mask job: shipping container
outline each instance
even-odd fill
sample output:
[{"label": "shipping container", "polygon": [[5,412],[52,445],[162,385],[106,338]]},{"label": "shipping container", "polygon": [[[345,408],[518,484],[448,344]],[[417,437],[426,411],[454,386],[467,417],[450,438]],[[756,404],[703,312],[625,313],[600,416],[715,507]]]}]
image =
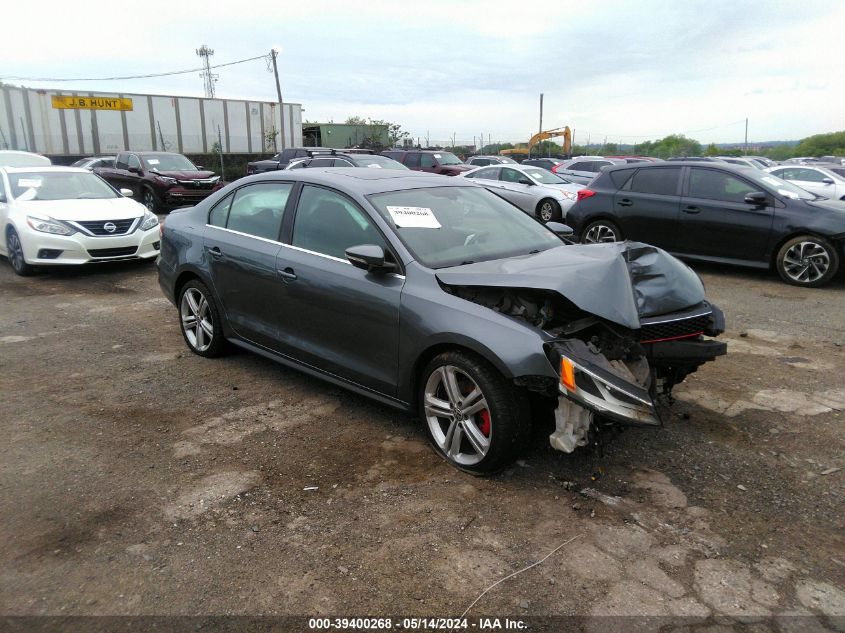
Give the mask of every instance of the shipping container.
[{"label": "shipping container", "polygon": [[123,150],[147,150],[199,154],[213,152],[218,142],[225,153],[264,154],[281,148],[302,146],[302,104],[284,103],[283,139],[278,104],[270,102],[140,94],[34,89],[0,84],[0,148],[29,151],[50,156],[78,156],[111,154]]}]

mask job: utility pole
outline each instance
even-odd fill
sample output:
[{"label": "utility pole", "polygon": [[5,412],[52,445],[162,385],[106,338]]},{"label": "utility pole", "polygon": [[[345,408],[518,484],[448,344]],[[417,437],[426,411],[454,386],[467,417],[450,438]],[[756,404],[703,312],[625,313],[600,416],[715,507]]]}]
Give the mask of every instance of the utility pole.
[{"label": "utility pole", "polygon": [[748,155],[748,119],[746,116],[745,123],[745,136],[744,151],[744,155]]},{"label": "utility pole", "polygon": [[214,50],[204,44],[199,48],[195,50],[196,54],[202,58],[203,60],[204,71],[200,75],[204,81],[205,98],[215,98],[215,89],[214,85],[219,76],[211,73],[210,62],[210,56],[214,56]]},{"label": "utility pole", "polygon": [[277,65],[277,60],[278,50],[272,49],[271,51],[273,70],[275,77],[279,107],[280,125],[280,150],[285,150],[285,135],[284,108],[283,99],[281,90]]},{"label": "utility pole", "polygon": [[[544,94],[540,92],[539,116],[539,126],[538,133],[541,133],[543,129],[543,106]],[[531,158],[531,148],[529,145],[528,152],[528,157]],[[538,155],[542,156],[541,155],[541,149]]]}]

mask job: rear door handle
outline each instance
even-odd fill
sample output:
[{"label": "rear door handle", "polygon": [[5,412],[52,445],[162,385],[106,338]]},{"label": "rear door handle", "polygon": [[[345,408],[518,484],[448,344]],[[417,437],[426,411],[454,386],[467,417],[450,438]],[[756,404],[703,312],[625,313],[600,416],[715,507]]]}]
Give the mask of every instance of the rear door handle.
[{"label": "rear door handle", "polygon": [[629,199],[623,199],[616,203],[620,206],[626,207],[634,205],[633,204],[633,202]]},{"label": "rear door handle", "polygon": [[689,214],[696,214],[700,213],[701,209],[699,207],[691,205],[687,205],[682,208],[682,212]]},{"label": "rear door handle", "polygon": [[286,282],[289,281],[296,280],[297,276],[294,271],[290,266],[282,270],[277,270],[278,275]]},{"label": "rear door handle", "polygon": [[219,258],[223,256],[223,254],[219,247],[215,246],[207,249],[210,254],[215,258]]}]

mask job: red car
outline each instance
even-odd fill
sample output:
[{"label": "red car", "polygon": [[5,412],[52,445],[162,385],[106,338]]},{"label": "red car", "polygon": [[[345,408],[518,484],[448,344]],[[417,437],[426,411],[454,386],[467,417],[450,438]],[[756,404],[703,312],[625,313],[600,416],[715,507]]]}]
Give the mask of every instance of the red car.
[{"label": "red car", "polygon": [[125,188],[133,190],[133,197],[143,203],[151,212],[155,213],[179,207],[193,206],[226,184],[212,172],[195,165],[186,157],[178,153],[160,152],[139,152],[122,152],[117,155],[114,168],[96,168],[95,172],[117,189]]},{"label": "red car", "polygon": [[411,170],[421,171],[450,176],[454,176],[474,168],[464,163],[456,156],[450,152],[433,150],[387,150],[380,153],[403,164]]}]

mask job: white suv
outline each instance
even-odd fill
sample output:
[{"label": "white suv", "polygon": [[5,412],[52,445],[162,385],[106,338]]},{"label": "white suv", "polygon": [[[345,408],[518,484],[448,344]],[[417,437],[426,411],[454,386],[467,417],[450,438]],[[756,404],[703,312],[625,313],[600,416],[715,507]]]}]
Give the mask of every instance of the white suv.
[{"label": "white suv", "polygon": [[131,190],[118,191],[95,174],[83,169],[64,167],[0,167],[0,255],[5,255],[18,275],[30,275],[36,265],[72,265],[124,259],[149,259],[158,256],[160,244],[158,217],[130,198]]}]

